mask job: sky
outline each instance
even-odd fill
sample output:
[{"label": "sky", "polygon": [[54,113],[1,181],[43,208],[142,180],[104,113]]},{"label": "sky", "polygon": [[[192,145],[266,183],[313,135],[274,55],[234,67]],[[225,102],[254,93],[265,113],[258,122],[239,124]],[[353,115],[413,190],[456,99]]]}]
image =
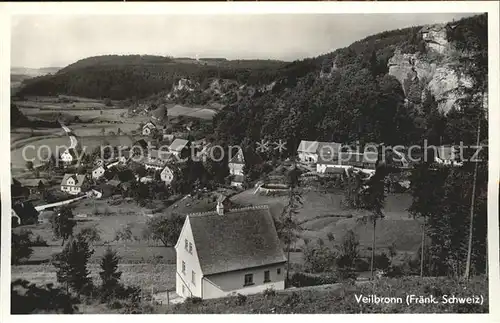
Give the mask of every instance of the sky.
[{"label": "sky", "polygon": [[66,15],[51,16],[45,15],[12,16],[11,41],[11,66],[31,68],[52,67],[63,67],[80,59],[92,56],[114,54],[144,54],[181,57],[224,57],[228,59],[275,59],[288,61],[317,56],[351,44],[352,42],[382,31],[426,24],[446,22],[473,15],[464,13],[414,14],[289,14],[247,15],[123,15],[76,16]]}]

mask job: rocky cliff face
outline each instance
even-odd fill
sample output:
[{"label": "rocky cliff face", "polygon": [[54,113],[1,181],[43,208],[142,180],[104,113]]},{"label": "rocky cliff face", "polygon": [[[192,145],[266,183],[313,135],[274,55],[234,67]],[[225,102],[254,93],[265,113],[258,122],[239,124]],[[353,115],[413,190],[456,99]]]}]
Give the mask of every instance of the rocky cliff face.
[{"label": "rocky cliff face", "polygon": [[457,100],[463,97],[464,90],[472,87],[472,80],[461,72],[456,60],[452,58],[457,54],[454,49],[452,44],[447,41],[445,25],[433,25],[423,28],[420,32],[426,44],[427,53],[423,54],[419,53],[411,54],[403,53],[396,51],[394,55],[388,62],[389,74],[397,78],[402,85],[409,102],[419,105],[426,90],[434,96],[440,110],[446,113],[453,107],[456,106]]}]

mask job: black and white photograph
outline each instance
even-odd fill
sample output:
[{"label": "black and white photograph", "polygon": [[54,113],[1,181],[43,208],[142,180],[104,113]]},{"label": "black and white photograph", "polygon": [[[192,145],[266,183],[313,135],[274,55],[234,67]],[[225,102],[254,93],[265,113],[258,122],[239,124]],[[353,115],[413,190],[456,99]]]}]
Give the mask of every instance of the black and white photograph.
[{"label": "black and white photograph", "polygon": [[2,120],[2,141],[10,147],[9,168],[2,173],[2,316],[10,320],[24,314],[344,314],[493,313],[500,274],[498,264],[498,149],[492,148],[498,110],[498,70],[498,29],[498,3],[478,2],[467,10],[456,10],[448,3],[434,12],[412,10],[409,2],[407,12],[353,11],[281,12],[169,14],[168,10],[155,13],[106,13],[87,14],[68,9],[67,13],[10,13],[10,61],[2,59],[11,94],[3,98]]}]

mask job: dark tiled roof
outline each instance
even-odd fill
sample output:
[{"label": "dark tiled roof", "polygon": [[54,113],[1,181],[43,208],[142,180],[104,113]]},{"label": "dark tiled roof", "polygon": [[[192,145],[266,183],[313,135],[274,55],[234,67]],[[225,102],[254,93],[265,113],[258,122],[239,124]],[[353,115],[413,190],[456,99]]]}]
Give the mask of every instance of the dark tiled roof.
[{"label": "dark tiled roof", "polygon": [[140,139],[136,141],[133,145],[133,146],[140,147],[143,149],[146,149],[148,147],[148,143],[143,139]]},{"label": "dark tiled roof", "polygon": [[203,274],[207,275],[284,262],[286,261],[280,241],[277,234],[271,214],[267,206],[252,207],[230,210],[223,215],[219,215],[215,212],[210,212],[188,215],[193,237]]}]

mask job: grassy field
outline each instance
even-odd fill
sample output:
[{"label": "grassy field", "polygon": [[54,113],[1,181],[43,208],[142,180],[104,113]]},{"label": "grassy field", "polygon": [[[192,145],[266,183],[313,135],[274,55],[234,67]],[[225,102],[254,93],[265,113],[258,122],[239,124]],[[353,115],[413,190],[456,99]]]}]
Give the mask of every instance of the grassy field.
[{"label": "grassy field", "polygon": [[[33,140],[24,139],[21,145],[15,144],[11,150],[11,164],[13,169],[18,168],[24,168],[27,160],[34,159],[33,162],[36,165],[41,163],[40,158],[44,157],[43,153],[47,153],[48,149],[53,152],[59,155],[70,145],[69,137],[65,136],[56,137],[50,136],[44,136],[40,137],[33,137]],[[123,142],[125,144],[133,144],[133,140],[129,135],[111,136],[93,135],[95,136],[87,136],[78,138],[83,148],[84,146],[86,152],[91,152],[97,147],[103,145],[106,141],[111,142]],[[106,126],[101,126],[94,128],[89,128],[79,131],[79,129],[75,130],[76,134],[82,133],[88,131],[86,134],[97,133]],[[107,127],[108,131],[112,131],[109,129],[117,129],[116,124],[111,127]]]},{"label": "grassy field", "polygon": [[[372,235],[372,226],[358,223],[358,218],[368,213],[362,211],[345,209],[342,204],[343,193],[330,193],[314,191],[307,191],[303,193],[303,205],[298,211],[296,218],[303,230],[301,234],[304,239],[315,240],[320,238],[327,242],[327,234],[332,232],[336,241],[340,241],[347,230],[351,229],[357,234],[362,248],[371,247]],[[399,251],[412,252],[417,248],[420,242],[420,223],[410,218],[407,210],[411,203],[411,197],[407,194],[391,194],[387,196],[384,210],[385,218],[377,223],[377,248],[388,248],[393,242]],[[273,215],[280,214],[287,200],[286,196],[264,196],[253,193],[253,189],[242,192],[232,197],[232,200],[242,205],[252,205],[265,204],[270,205]],[[299,241],[296,246],[301,247],[303,242]]]},{"label": "grassy field", "polygon": [[[170,247],[165,247],[159,243],[142,239],[142,233],[146,225],[147,217],[143,216],[139,208],[133,204],[125,204],[117,206],[110,206],[109,211],[112,215],[106,216],[102,215],[89,217],[78,222],[74,230],[76,234],[84,227],[95,227],[99,232],[101,241],[92,246],[94,252],[89,261],[89,268],[95,282],[99,283],[98,273],[100,260],[108,246],[117,252],[120,259],[120,269],[123,273],[122,280],[125,284],[134,284],[149,292],[153,286],[156,292],[163,291],[175,287],[175,250]],[[44,284],[51,282],[56,283],[56,275],[55,268],[50,262],[51,258],[62,250],[61,241],[53,238],[51,227],[49,223],[18,227],[13,231],[19,231],[23,229],[30,229],[35,237],[39,235],[48,243],[48,247],[33,247],[33,254],[25,264],[17,266],[12,266],[12,280],[19,278],[26,279],[35,283]],[[133,237],[131,241],[114,241],[116,231],[130,224]],[[74,210],[74,214],[89,211],[91,207],[87,201],[81,201]],[[104,211],[105,203],[101,203],[96,205],[99,211]]]},{"label": "grassy field", "polygon": [[[151,212],[145,208],[141,208],[133,202],[124,201],[120,198],[115,200],[122,201],[118,204],[108,203],[112,198],[104,200],[83,200],[74,204],[73,214],[86,214],[87,218],[81,218],[74,230],[75,234],[85,227],[94,227],[98,230],[101,240],[93,246],[94,252],[89,261],[93,279],[98,283],[99,262],[108,246],[117,251],[120,258],[120,270],[123,271],[122,280],[125,284],[134,284],[140,286],[146,292],[150,292],[153,286],[155,292],[165,291],[175,287],[175,265],[176,259],[175,250],[171,247],[165,247],[160,243],[143,239],[142,235],[148,218],[142,214]],[[50,259],[62,250],[61,241],[53,238],[53,234],[49,223],[14,228],[15,232],[24,229],[32,230],[33,237],[40,236],[48,243],[48,247],[33,247],[33,253],[28,262],[22,265],[12,267],[12,279],[22,278],[39,284],[56,283],[56,275],[54,266],[50,264]],[[215,208],[214,198],[217,194],[207,194],[201,198],[185,197],[161,212],[166,214],[174,212],[181,214],[211,210]],[[116,232],[126,226],[131,226],[132,240],[126,241],[114,241]],[[94,214],[96,209],[98,214]]]},{"label": "grassy field", "polygon": [[[119,265],[119,269],[122,273],[121,280],[126,285],[132,285],[139,286],[145,293],[160,292],[175,288],[175,264],[129,264],[125,263]],[[25,279],[33,283],[42,285],[49,283],[53,283],[57,285],[56,273],[52,264],[47,263],[39,265],[28,265],[12,266],[11,276],[11,280],[20,279]],[[88,266],[94,282],[97,285],[101,283],[99,276],[100,267],[97,263],[93,263]]]},{"label": "grassy field", "polygon": [[187,107],[179,105],[175,105],[167,108],[168,112],[168,115],[173,117],[178,116],[186,116],[203,119],[207,120],[211,120],[217,112],[213,110],[201,107]]},{"label": "grassy field", "polygon": [[[20,109],[22,113],[28,117],[32,117],[44,120],[52,121],[61,116],[63,116],[67,119],[72,119],[69,117],[78,117],[83,122],[88,122],[96,120],[105,121],[116,121],[126,116],[127,109],[119,109],[115,108],[111,109],[105,107],[101,109],[97,108],[86,109],[84,108],[52,107],[53,106],[43,108],[35,107],[30,107],[30,108],[21,106]],[[44,105],[43,103],[39,105]]]}]

